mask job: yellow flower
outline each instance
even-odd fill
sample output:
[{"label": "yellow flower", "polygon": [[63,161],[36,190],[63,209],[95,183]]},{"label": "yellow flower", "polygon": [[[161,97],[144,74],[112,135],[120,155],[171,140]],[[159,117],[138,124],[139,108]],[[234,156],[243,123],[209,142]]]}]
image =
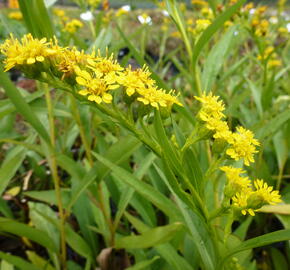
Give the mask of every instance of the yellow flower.
[{"label": "yellow flower", "polygon": [[53,9],[53,14],[61,18],[65,16],[66,14],[64,10],[56,8]]},{"label": "yellow flower", "polygon": [[145,88],[152,88],[155,82],[150,77],[151,74],[147,67],[144,65],[142,69],[138,69],[133,71],[131,66],[125,69],[125,70],[120,76],[118,80],[118,81],[121,85],[125,87],[127,96],[132,96],[135,92],[139,92]]},{"label": "yellow flower", "polygon": [[219,168],[226,173],[227,182],[224,191],[226,197],[230,198],[238,192],[242,190],[247,189],[251,186],[251,182],[248,177],[243,177],[239,175],[246,172],[240,168],[236,168],[229,166],[224,166]]},{"label": "yellow flower", "polygon": [[269,204],[274,205],[280,202],[281,202],[280,195],[278,191],[277,190],[273,191],[273,187],[271,186],[270,186],[262,180],[257,179],[257,180],[254,181],[254,185],[256,189],[252,196],[257,197],[254,199],[260,201],[261,204]]},{"label": "yellow flower", "polygon": [[172,105],[175,104],[182,106],[182,105],[174,94],[174,91],[172,90],[168,93],[166,93],[166,91],[161,89],[157,89],[157,87],[152,87],[148,88],[141,89],[137,92],[142,96],[137,98],[137,100],[141,102],[145,105],[152,105],[150,106],[157,108],[155,109],[159,109],[159,106],[171,108]]},{"label": "yellow flower", "polygon": [[260,20],[256,21],[255,22],[256,26],[254,27],[256,28],[254,33],[255,33],[256,36],[266,36],[268,32],[269,25],[269,21],[265,20],[259,21]]},{"label": "yellow flower", "polygon": [[101,2],[101,0],[87,0],[88,4],[93,8],[96,8]]},{"label": "yellow flower", "polygon": [[230,142],[231,146],[226,150],[226,154],[228,155],[235,160],[244,159],[244,164],[248,166],[250,162],[254,162],[253,154],[258,152],[255,146],[257,146],[261,144],[255,139],[253,133],[249,130],[247,130],[241,126],[237,128],[237,132],[232,134],[232,141]]},{"label": "yellow flower", "polygon": [[79,28],[83,27],[83,23],[80,21],[76,19],[74,19],[70,21],[65,24],[64,31],[66,31],[72,34],[76,32]]},{"label": "yellow flower", "polygon": [[76,65],[81,66],[87,65],[88,61],[88,59],[92,58],[92,56],[84,53],[84,51],[79,51],[74,47],[70,48],[59,48],[58,51],[61,52],[54,57],[56,63],[57,69],[63,73],[62,78],[63,79],[70,76],[74,73],[74,69]]},{"label": "yellow flower", "polygon": [[193,0],[191,1],[192,5],[209,6],[207,5],[209,4],[205,1],[201,0]]},{"label": "yellow flower", "polygon": [[37,62],[44,62],[46,57],[56,53],[49,48],[50,43],[47,42],[46,38],[41,39],[41,40],[33,38],[31,34],[28,34],[23,37],[20,42],[16,39],[15,39],[11,33],[10,39],[7,39],[4,43],[0,45],[0,52],[7,57],[4,61],[5,65],[5,71],[7,71],[14,67],[22,65],[29,65],[33,64]]},{"label": "yellow flower", "polygon": [[242,214],[245,215],[248,213],[252,216],[255,216],[255,210],[248,205],[248,200],[250,196],[253,192],[251,189],[246,189],[241,192],[237,193],[236,194],[232,199],[233,203],[233,206],[239,209],[240,209]]},{"label": "yellow flower", "polygon": [[198,19],[197,21],[196,19],[195,33],[198,34],[199,34],[205,30],[211,23],[211,21],[207,19]]},{"label": "yellow flower", "polygon": [[232,140],[232,133],[229,129],[227,122],[224,121],[219,119],[214,118],[210,118],[206,123],[206,128],[210,130],[214,131],[213,138],[217,139],[221,139],[228,142],[229,144]]},{"label": "yellow flower", "polygon": [[14,12],[10,12],[8,15],[8,16],[10,19],[21,20],[23,19],[22,13],[20,11],[16,11]]},{"label": "yellow flower", "polygon": [[202,103],[202,107],[198,114],[198,116],[202,121],[206,122],[213,118],[218,120],[224,117],[225,116],[222,112],[226,109],[225,108],[223,101],[218,101],[219,97],[217,96],[213,96],[212,92],[207,95],[204,92],[201,97],[199,97],[195,96],[196,99]]},{"label": "yellow flower", "polygon": [[91,73],[85,70],[81,70],[79,67],[75,67],[75,73],[77,74],[76,81],[80,86],[86,87],[78,92],[79,94],[84,96],[88,96],[88,100],[93,101],[100,105],[101,102],[110,103],[111,103],[113,98],[111,94],[107,91],[113,90],[119,87],[119,85],[115,84],[108,84],[106,80],[102,77],[102,73],[95,72]]},{"label": "yellow flower", "polygon": [[267,66],[269,68],[281,66],[282,64],[281,60],[276,59],[272,59],[268,61]]},{"label": "yellow flower", "polygon": [[264,205],[269,204],[274,205],[281,202],[280,195],[278,191],[277,190],[273,191],[273,187],[270,186],[262,180],[256,179],[254,183],[255,190],[249,189],[251,188],[244,189],[240,192],[239,192],[232,198],[233,204],[233,206],[241,210],[242,214],[245,215],[248,213],[253,216],[255,215],[255,211],[257,211]]}]

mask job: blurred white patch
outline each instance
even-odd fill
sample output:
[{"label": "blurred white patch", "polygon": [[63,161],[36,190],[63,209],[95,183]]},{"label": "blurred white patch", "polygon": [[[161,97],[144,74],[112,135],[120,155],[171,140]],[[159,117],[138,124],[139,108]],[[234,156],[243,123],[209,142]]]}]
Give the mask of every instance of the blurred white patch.
[{"label": "blurred white patch", "polygon": [[138,18],[138,19],[141,24],[145,24],[152,25],[152,20],[150,16],[139,15]]},{"label": "blurred white patch", "polygon": [[270,21],[272,24],[277,24],[278,22],[278,18],[276,17],[272,17],[271,16]]},{"label": "blurred white patch", "polygon": [[169,14],[166,10],[162,10],[162,14],[167,17],[169,16]]},{"label": "blurred white patch", "polygon": [[236,31],[234,32],[234,36],[237,36],[239,33],[240,32]]},{"label": "blurred white patch", "polygon": [[121,7],[121,9],[128,12],[131,11],[131,6],[129,5],[125,5]]},{"label": "blurred white patch", "polygon": [[287,23],[286,27],[288,31],[289,33],[290,31],[290,23]]},{"label": "blurred white patch", "polygon": [[249,12],[252,16],[254,14],[256,9],[254,8],[253,8],[249,10]]},{"label": "blurred white patch", "polygon": [[93,15],[91,11],[88,11],[80,14],[80,18],[85,21],[89,21],[93,20]]}]

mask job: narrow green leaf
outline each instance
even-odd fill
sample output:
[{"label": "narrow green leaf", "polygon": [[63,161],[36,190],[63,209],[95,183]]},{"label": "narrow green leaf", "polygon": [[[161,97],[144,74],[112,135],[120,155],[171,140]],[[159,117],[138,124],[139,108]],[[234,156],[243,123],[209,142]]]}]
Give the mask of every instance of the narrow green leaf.
[{"label": "narrow green leaf", "polygon": [[[24,195],[37,200],[48,203],[49,204],[58,205],[57,201],[56,196],[55,190],[46,190],[44,191],[28,191],[24,192]],[[62,189],[61,192],[62,202],[65,208],[68,206],[70,199],[70,192],[72,192],[68,189]]]},{"label": "narrow green leaf", "polygon": [[36,266],[32,264],[17,256],[9,255],[11,254],[6,254],[0,251],[0,258],[17,267],[22,270],[43,270],[43,269]]},{"label": "narrow green leaf", "polygon": [[142,261],[136,264],[135,265],[125,269],[128,270],[140,270],[145,269],[152,264],[161,257],[158,256],[154,256],[156,257],[151,258],[153,259]]},{"label": "narrow green leaf", "polygon": [[290,240],[290,229],[286,229],[288,230],[280,230],[260,236],[247,240],[243,242],[237,247],[233,249],[230,250],[226,256],[222,259],[220,264],[223,265],[226,260],[233,255],[237,253],[242,251],[259,247],[268,245],[273,243],[280,242],[288,240]]},{"label": "narrow green leaf", "polygon": [[1,231],[17,235],[21,237],[26,237],[31,240],[36,242],[44,247],[49,249],[54,252],[58,251],[56,246],[54,244],[53,240],[44,232],[24,224],[8,219],[0,217],[0,231]]},{"label": "narrow green leaf", "polygon": [[226,33],[216,45],[212,48],[210,52],[207,56],[204,66],[201,79],[203,88],[202,86],[203,91],[209,92],[211,89],[222,66],[225,61],[225,59],[228,54],[230,50],[229,49],[231,46],[234,39],[234,32],[235,32],[237,28],[233,25]]},{"label": "narrow green leaf", "polygon": [[49,262],[44,259],[35,253],[35,252],[27,250],[26,253],[28,258],[33,264],[41,269],[46,270],[55,270],[55,268],[50,265]]},{"label": "narrow green leaf", "polygon": [[162,194],[156,190],[151,186],[139,180],[129,172],[118,166],[117,166],[107,159],[95,153],[93,153],[96,158],[112,170],[114,177],[121,179],[125,183],[133,188],[140,194],[145,198],[150,201],[155,205],[167,215],[175,220],[180,220],[179,217],[180,216],[175,205],[167,198]]},{"label": "narrow green leaf", "polygon": [[195,65],[197,61],[199,55],[203,48],[209,41],[212,37],[224,24],[227,20],[231,18],[231,16],[247,1],[245,0],[239,0],[237,3],[229,7],[225,12],[218,16],[208,28],[204,31],[202,35],[199,39],[193,50],[192,61],[193,64]]},{"label": "narrow green leaf", "polygon": [[4,192],[9,182],[21,165],[26,155],[27,150],[25,148],[24,150],[22,146],[18,146],[13,149],[15,153],[15,155],[4,161],[0,169],[0,195]]},{"label": "narrow green leaf", "polygon": [[46,130],[37,117],[33,112],[22,96],[20,94],[17,89],[8,77],[8,76],[3,70],[2,65],[0,65],[0,84],[4,89],[6,94],[14,105],[19,113],[25,118],[44,140],[50,145],[50,141],[49,136]]},{"label": "narrow green leaf", "polygon": [[[169,243],[168,243],[163,244],[158,246],[153,247],[167,262],[167,263],[173,267],[173,269],[180,270],[193,270],[193,269],[186,260],[182,256],[178,254],[177,250]],[[143,233],[150,229],[150,228],[141,221],[128,213],[124,214],[129,221],[136,229],[139,233]]]},{"label": "narrow green leaf", "polygon": [[129,249],[133,249],[154,247],[167,242],[171,240],[176,234],[177,232],[181,230],[183,226],[182,223],[174,223],[169,225],[157,227],[146,231],[140,235],[128,236],[116,239],[115,247],[119,249],[124,248]]}]

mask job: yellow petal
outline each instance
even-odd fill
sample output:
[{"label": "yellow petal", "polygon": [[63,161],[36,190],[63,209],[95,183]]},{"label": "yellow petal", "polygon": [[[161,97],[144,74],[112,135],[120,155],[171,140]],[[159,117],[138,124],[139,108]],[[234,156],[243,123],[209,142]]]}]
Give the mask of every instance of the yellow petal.
[{"label": "yellow petal", "polygon": [[106,103],[111,103],[111,102],[113,98],[111,94],[105,93],[102,98],[102,100]]},{"label": "yellow petal", "polygon": [[127,88],[126,90],[126,94],[129,96],[133,95],[135,92],[136,91],[132,88]]},{"label": "yellow petal", "polygon": [[86,86],[87,85],[87,81],[82,77],[76,77],[76,81],[79,85]]},{"label": "yellow petal", "polygon": [[81,95],[85,96],[86,95],[90,93],[85,89],[84,90],[80,90],[78,93]]},{"label": "yellow petal", "polygon": [[37,56],[36,59],[37,61],[42,62],[46,59],[42,56]]},{"label": "yellow petal", "polygon": [[36,58],[28,58],[27,60],[27,64],[34,64],[36,60],[34,59]]},{"label": "yellow petal", "polygon": [[81,70],[79,74],[78,75],[84,78],[88,81],[90,81],[92,78],[90,74],[86,71],[85,70]]}]

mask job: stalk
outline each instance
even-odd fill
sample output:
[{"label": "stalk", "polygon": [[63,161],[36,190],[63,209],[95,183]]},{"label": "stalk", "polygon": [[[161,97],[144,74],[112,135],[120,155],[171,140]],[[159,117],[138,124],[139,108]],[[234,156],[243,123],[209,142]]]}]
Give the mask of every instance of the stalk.
[{"label": "stalk", "polygon": [[55,154],[55,133],[54,118],[53,109],[50,92],[49,88],[47,84],[42,83],[41,85],[45,91],[45,97],[47,106],[49,123],[50,138],[52,149],[50,147],[49,152],[50,150],[49,163],[50,169],[52,173],[52,178],[53,178],[56,195],[59,212],[60,220],[59,228],[60,232],[61,242],[60,260],[61,260],[62,269],[67,270],[66,259],[67,256],[66,251],[66,246],[65,223],[65,219],[66,219],[62,202],[60,184],[60,179],[58,175],[57,168],[57,164]]}]

